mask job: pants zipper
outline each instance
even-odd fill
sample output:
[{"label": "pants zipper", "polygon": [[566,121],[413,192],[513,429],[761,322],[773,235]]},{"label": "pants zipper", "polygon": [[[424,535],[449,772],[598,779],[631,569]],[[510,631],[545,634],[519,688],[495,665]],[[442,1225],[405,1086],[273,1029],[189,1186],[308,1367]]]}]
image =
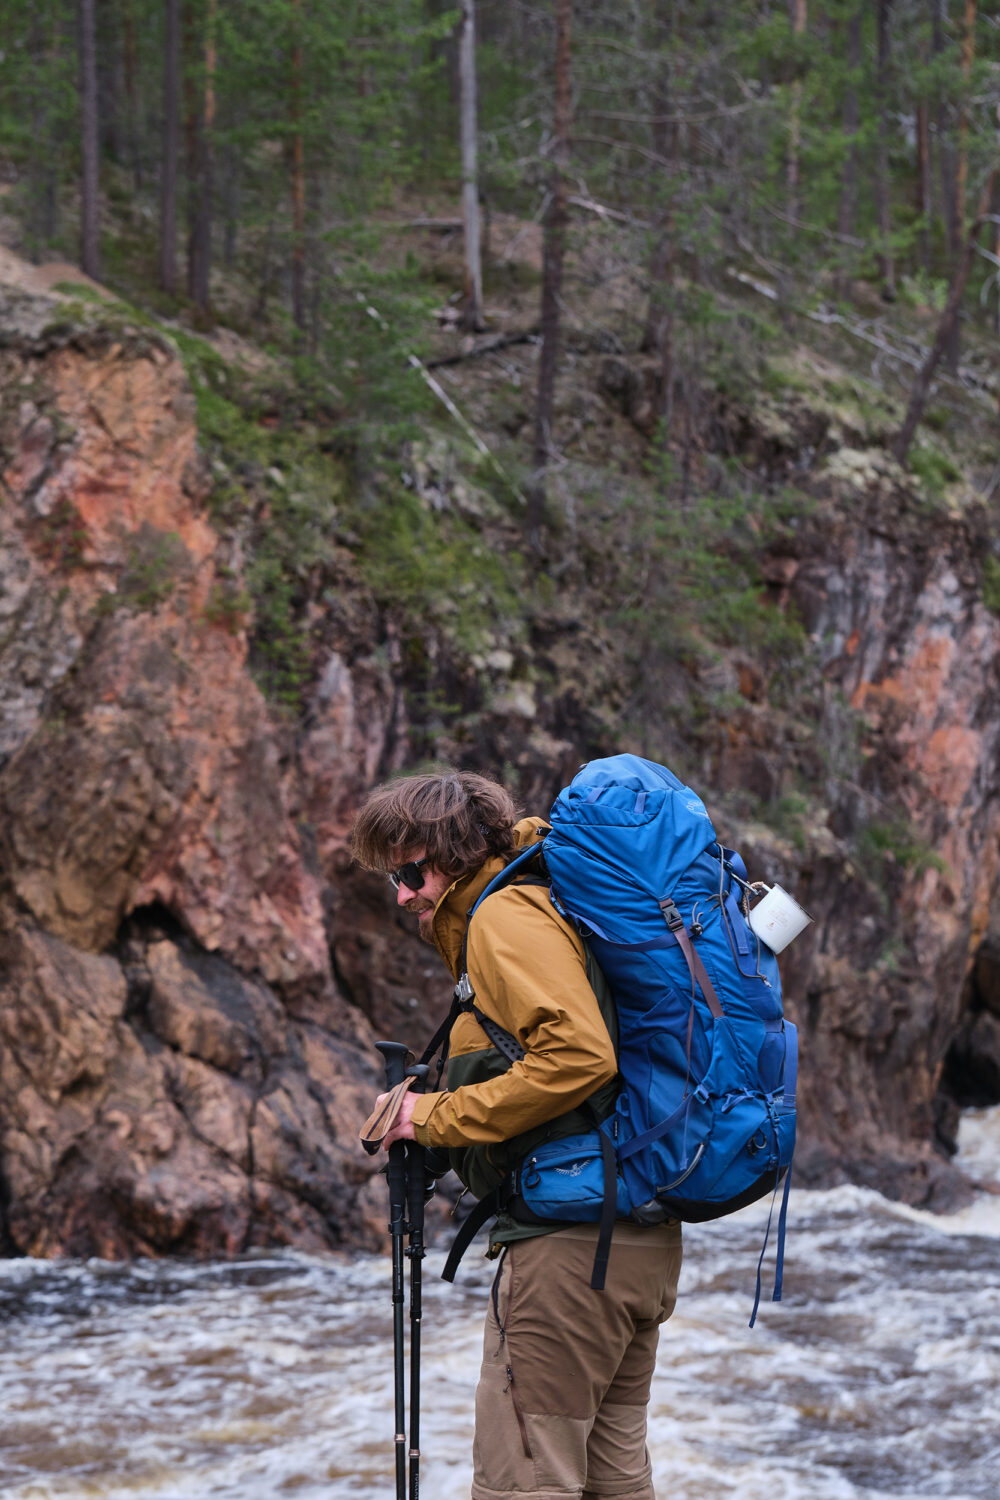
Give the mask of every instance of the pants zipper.
[{"label": "pants zipper", "polygon": [[518,1424],[524,1453],[527,1459],[533,1463],[533,1456],[525,1422],[515,1387],[513,1370],[509,1360],[505,1329],[500,1319],[498,1303],[499,1285],[507,1250],[506,1245],[502,1251],[499,1265],[494,1279],[491,1293],[495,1318],[499,1331],[501,1348],[505,1353],[508,1361],[505,1366],[507,1382],[504,1392],[510,1394],[514,1413]]}]

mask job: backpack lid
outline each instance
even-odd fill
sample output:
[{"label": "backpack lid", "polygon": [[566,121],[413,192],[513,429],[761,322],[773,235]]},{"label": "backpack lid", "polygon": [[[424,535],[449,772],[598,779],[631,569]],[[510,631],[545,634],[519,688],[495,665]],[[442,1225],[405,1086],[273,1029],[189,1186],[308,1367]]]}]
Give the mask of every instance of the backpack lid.
[{"label": "backpack lid", "polygon": [[669,893],[683,873],[701,853],[716,843],[716,833],[702,800],[667,768],[632,754],[621,754],[587,763],[557,798],[550,815],[552,832],[546,842],[546,859],[556,879],[560,858],[571,857],[573,848],[603,862],[632,882],[659,893]]}]

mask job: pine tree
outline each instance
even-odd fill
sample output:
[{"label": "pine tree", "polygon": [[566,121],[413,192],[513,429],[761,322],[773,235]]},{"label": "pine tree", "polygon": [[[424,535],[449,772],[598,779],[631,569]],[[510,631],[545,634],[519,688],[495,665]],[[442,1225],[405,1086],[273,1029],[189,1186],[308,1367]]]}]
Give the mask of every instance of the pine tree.
[{"label": "pine tree", "polygon": [[547,211],[545,219],[541,304],[541,347],[536,402],[532,481],[530,486],[527,528],[530,545],[537,551],[541,550],[541,531],[546,495],[546,471],[551,456],[555,385],[560,325],[560,297],[568,220],[566,172],[568,167],[571,99],[570,72],[571,0],[555,0],[555,51],[554,66],[555,100]]},{"label": "pine tree", "polygon": [[165,34],[163,90],[163,134],[161,180],[160,256],[160,284],[162,289],[172,296],[177,291],[176,257],[181,58],[180,15],[180,0],[165,0]]},{"label": "pine tree", "polygon": [[84,271],[96,280],[100,279],[99,221],[100,217],[99,191],[99,127],[97,93],[97,66],[95,0],[79,0],[79,39],[82,174],[81,179],[81,264]]},{"label": "pine tree", "polygon": [[467,329],[479,332],[483,327],[482,264],[481,260],[477,157],[478,118],[477,114],[475,0],[462,0],[459,55],[461,140],[462,162],[462,200],[465,278],[462,324]]}]

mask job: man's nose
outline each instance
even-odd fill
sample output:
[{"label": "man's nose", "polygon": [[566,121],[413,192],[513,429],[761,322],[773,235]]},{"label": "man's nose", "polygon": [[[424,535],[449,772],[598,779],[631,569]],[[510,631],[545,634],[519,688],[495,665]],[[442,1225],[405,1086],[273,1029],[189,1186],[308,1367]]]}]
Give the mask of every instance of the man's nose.
[{"label": "man's nose", "polygon": [[413,897],[414,893],[400,881],[397,891],[397,906],[405,906]]}]

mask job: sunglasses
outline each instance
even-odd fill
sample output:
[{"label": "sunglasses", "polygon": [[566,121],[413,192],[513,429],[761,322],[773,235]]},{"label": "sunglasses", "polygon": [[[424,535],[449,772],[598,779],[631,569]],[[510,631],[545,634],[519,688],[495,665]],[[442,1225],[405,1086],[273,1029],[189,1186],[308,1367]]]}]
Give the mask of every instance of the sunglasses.
[{"label": "sunglasses", "polygon": [[419,891],[425,883],[425,878],[422,872],[422,868],[427,862],[427,856],[418,860],[409,862],[388,874],[389,881],[396,891],[402,885],[413,891]]}]

